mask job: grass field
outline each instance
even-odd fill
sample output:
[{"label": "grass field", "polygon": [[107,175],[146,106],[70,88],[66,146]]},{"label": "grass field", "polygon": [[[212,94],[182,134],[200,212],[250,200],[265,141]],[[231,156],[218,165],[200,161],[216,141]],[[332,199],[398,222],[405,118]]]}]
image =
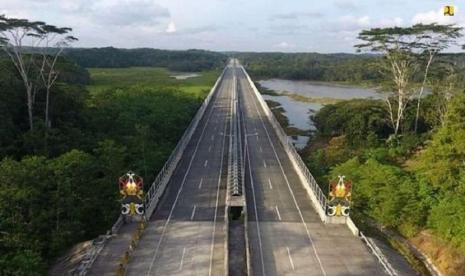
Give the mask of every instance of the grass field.
[{"label": "grass field", "polygon": [[178,80],[170,76],[173,73],[179,73],[177,72],[171,72],[164,68],[142,67],[132,67],[130,68],[89,68],[88,70],[91,76],[91,83],[88,87],[89,91],[93,94],[103,90],[112,89],[122,89],[133,86],[150,87],[165,87],[176,88],[187,93],[201,97],[206,95],[213,85],[221,72],[217,71],[209,71],[199,72],[200,76],[186,79],[184,80]]}]

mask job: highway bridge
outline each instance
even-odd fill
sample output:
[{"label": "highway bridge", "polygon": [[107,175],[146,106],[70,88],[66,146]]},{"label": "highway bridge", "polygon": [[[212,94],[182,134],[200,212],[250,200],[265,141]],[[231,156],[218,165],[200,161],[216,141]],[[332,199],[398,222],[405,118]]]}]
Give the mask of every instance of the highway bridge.
[{"label": "highway bridge", "polygon": [[97,247],[93,256],[83,265],[82,274],[95,275],[113,275],[117,272],[128,275],[394,275],[395,271],[375,244],[361,234],[350,219],[332,220],[325,216],[324,209],[326,200],[313,178],[303,164],[244,69],[237,60],[232,59],[226,67],[147,195],[147,224],[137,245],[132,242],[138,224],[117,222],[107,240]]}]

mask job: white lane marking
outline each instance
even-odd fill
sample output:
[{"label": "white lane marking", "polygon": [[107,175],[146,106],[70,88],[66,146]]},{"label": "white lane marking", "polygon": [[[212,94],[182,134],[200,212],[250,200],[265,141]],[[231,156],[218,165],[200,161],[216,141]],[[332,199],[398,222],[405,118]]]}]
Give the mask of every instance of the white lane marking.
[{"label": "white lane marking", "polygon": [[[248,138],[249,137],[245,136],[245,153],[244,153],[247,157],[246,161],[248,164],[248,168],[250,180],[250,182],[252,189],[252,195],[254,206],[254,210],[256,222],[256,226],[258,238],[259,247],[261,263],[262,271],[262,276],[266,276],[264,260],[262,244],[261,233],[259,222],[259,218],[257,209],[255,192],[255,188],[254,181],[252,173],[250,157],[248,146]],[[247,133],[247,128],[245,123],[244,125],[245,133]],[[241,109],[241,113],[243,118],[244,118],[244,114],[243,109]]]},{"label": "white lane marking", "polygon": [[214,139],[214,135],[212,135],[211,138],[212,142]]},{"label": "white lane marking", "polygon": [[282,165],[275,148],[263,119],[261,114],[255,101],[255,97],[250,93],[246,93],[252,95],[252,101],[254,105],[259,118],[266,133],[268,141],[272,148],[276,159],[286,182],[291,195],[305,229],[313,250],[318,263],[321,270],[324,276],[328,275],[327,274],[324,268],[315,246],[313,239],[310,234],[310,232],[304,218],[301,210],[298,204],[293,191],[291,187],[288,179],[285,173]]},{"label": "white lane marking", "polygon": [[[172,206],[168,217],[163,227],[161,235],[154,252],[154,254],[147,272],[146,275],[149,276],[155,262],[157,256],[166,231],[167,226],[171,220],[172,215],[176,206],[180,195],[182,191],[187,178],[187,176],[190,171],[192,164],[194,160],[200,144],[204,135],[212,114],[213,114],[213,108],[209,114],[206,121],[204,126],[203,126],[201,134],[197,142],[186,171],[183,178],[182,182]],[[213,99],[213,101],[217,99]]]},{"label": "white lane marking", "polygon": [[281,217],[279,210],[277,205],[276,204],[275,208],[278,218],[280,221],[282,220]]},{"label": "white lane marking", "polygon": [[205,160],[204,165],[204,167],[207,167],[208,163],[208,160]]},{"label": "white lane marking", "polygon": [[194,218],[196,209],[196,205],[194,205],[190,219],[192,221]]},{"label": "white lane marking", "polygon": [[261,145],[259,149],[261,153],[262,152],[263,152]]},{"label": "white lane marking", "polygon": [[[223,159],[224,154],[226,135],[223,135],[222,149],[221,152],[220,170],[218,175],[217,190],[215,208],[214,218],[213,225],[212,238],[210,252],[209,274],[207,275],[211,276],[212,274],[213,257],[214,249],[215,238],[218,209],[219,200],[220,192],[220,187],[222,175],[223,162],[224,158]],[[224,128],[223,132],[225,133],[227,128],[227,120],[224,120]],[[230,130],[230,135],[232,132],[232,130]],[[231,104],[232,102],[232,96],[231,98]],[[232,111],[232,105],[231,107],[230,111],[231,109]]]},{"label": "white lane marking", "polygon": [[263,164],[264,168],[267,168],[267,165],[265,160],[263,160]]},{"label": "white lane marking", "polygon": [[292,270],[296,270],[295,269],[292,257],[290,253],[290,251],[289,247],[286,247],[289,259],[292,269]]},{"label": "white lane marking", "polygon": [[203,182],[203,177],[202,177],[199,183],[198,188],[199,189],[201,189]]},{"label": "white lane marking", "polygon": [[247,136],[245,139],[246,149],[245,155],[246,154],[247,155],[247,159],[249,171],[250,181],[252,188],[252,195],[254,206],[254,210],[256,221],[256,225],[258,237],[259,248],[261,261],[262,269],[262,273],[264,276],[266,275],[264,261],[263,250],[262,245],[261,232],[259,222],[259,218],[257,209],[255,191],[255,187],[251,168],[250,155],[249,153],[248,155],[248,149]]},{"label": "white lane marking", "polygon": [[208,149],[208,152],[211,152],[211,144]]},{"label": "white lane marking", "polygon": [[258,133],[257,133],[256,137],[257,141],[259,140]]},{"label": "white lane marking", "polygon": [[181,271],[183,269],[183,265],[184,257],[186,252],[186,248],[184,246],[183,250],[180,263],[179,267],[179,271]]},{"label": "white lane marking", "polygon": [[273,189],[271,180],[270,178],[268,179],[269,181],[268,180],[269,184],[270,189]]}]

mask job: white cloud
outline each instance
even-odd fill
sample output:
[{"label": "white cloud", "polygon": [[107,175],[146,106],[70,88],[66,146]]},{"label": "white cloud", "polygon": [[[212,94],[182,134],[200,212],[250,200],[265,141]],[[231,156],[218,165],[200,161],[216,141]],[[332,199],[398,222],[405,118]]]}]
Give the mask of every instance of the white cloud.
[{"label": "white cloud", "polygon": [[396,18],[385,18],[378,21],[374,27],[390,27],[397,26],[399,27],[404,25],[404,21],[403,19],[399,17],[394,17]]},{"label": "white cloud", "polygon": [[120,26],[126,26],[130,25],[134,26],[139,25],[151,25],[159,23],[160,19],[165,18],[169,18],[170,14],[169,10],[161,6],[150,0],[116,0],[102,0],[94,3],[89,9],[89,13],[92,19],[101,24],[108,24]]},{"label": "white cloud", "polygon": [[335,0],[335,2],[334,3],[337,8],[344,10],[355,10],[357,8],[357,4],[352,0]]},{"label": "white cloud", "polygon": [[362,26],[366,26],[370,25],[370,17],[368,16],[364,16],[357,19],[357,21],[358,25]]},{"label": "white cloud", "polygon": [[287,41],[283,41],[279,43],[274,45],[275,48],[286,49],[290,49],[295,48],[295,45],[291,43],[285,42]]},{"label": "white cloud", "polygon": [[274,20],[295,20],[301,18],[320,18],[324,16],[324,14],[320,12],[312,11],[305,12],[301,11],[297,12],[293,12],[285,13],[275,14],[269,17],[269,20],[273,21]]},{"label": "white cloud", "polygon": [[172,20],[168,25],[165,31],[167,33],[175,33],[176,31],[176,26],[174,22]]}]

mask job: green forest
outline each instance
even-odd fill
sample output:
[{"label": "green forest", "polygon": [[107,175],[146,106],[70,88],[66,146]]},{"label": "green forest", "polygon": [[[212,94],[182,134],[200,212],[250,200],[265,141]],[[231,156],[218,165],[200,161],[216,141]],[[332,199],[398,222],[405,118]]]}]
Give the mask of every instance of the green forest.
[{"label": "green forest", "polygon": [[[234,53],[234,56],[238,57],[254,79],[279,78],[295,80],[329,81],[334,82],[341,82],[353,84],[372,85],[384,80],[383,76],[379,71],[377,67],[376,60],[382,59],[379,54],[366,53],[356,54],[348,54],[344,53],[336,54],[302,53]],[[465,66],[465,53],[446,54],[442,53],[440,59],[445,63],[452,63],[462,68]],[[421,81],[422,75],[418,73],[415,77],[415,81]]]},{"label": "green forest", "polygon": [[132,49],[121,49],[110,47],[105,48],[69,48],[64,50],[64,55],[75,62],[79,65],[86,68],[101,67],[118,67],[164,67],[174,71],[192,72],[221,67],[226,63],[227,56],[221,53],[202,50],[189,50],[185,51],[163,50],[146,48]]},{"label": "green forest", "polygon": [[[202,56],[191,56],[188,51],[176,53],[189,57],[197,70],[201,72],[200,76],[183,80],[175,80],[167,68],[143,67],[107,68],[115,66],[112,61],[97,64],[106,68],[85,69],[68,56],[60,57],[56,69],[59,73],[57,81],[50,91],[49,123],[45,125],[45,87],[37,81],[33,113],[33,130],[29,125],[25,90],[21,77],[9,58],[2,56],[0,62],[0,175],[0,275],[44,275],[54,260],[77,242],[92,239],[108,230],[120,214],[117,178],[130,169],[141,175],[148,187],[180,138],[203,99],[213,85],[223,66],[219,59],[215,65],[204,63]],[[156,51],[160,55],[166,54],[166,59],[170,59],[170,52]],[[170,68],[185,68],[173,61]],[[98,52],[90,60],[100,60]],[[37,76],[32,73],[31,78],[37,80]]]}]

